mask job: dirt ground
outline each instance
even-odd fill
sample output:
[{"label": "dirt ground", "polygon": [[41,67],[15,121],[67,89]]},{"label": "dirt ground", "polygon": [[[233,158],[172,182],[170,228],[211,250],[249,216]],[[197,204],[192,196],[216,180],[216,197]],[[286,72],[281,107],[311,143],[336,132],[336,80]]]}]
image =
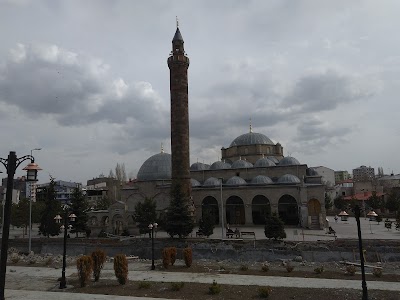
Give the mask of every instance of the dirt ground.
[{"label": "dirt ground", "polygon": [[[238,300],[263,298],[259,296],[259,289],[267,287],[253,286],[220,285],[220,293],[212,295],[208,292],[211,284],[189,283],[184,283],[182,288],[178,291],[174,291],[174,285],[170,282],[145,282],[131,281],[124,285],[119,285],[117,280],[101,280],[97,282],[90,281],[86,287],[81,288],[77,278],[68,282],[75,287],[70,292],[117,295],[151,297],[159,297],[175,299],[213,299]],[[269,264],[269,270],[265,272],[261,270],[262,263],[241,263],[225,261],[216,262],[207,260],[196,262],[188,269],[182,262],[178,261],[167,269],[163,268],[160,263],[156,265],[157,270],[171,272],[186,272],[231,274],[244,275],[272,276],[316,278],[360,280],[361,286],[361,276],[359,272],[352,276],[345,274],[345,266],[337,263],[328,263],[324,264],[314,263],[290,263],[295,269],[288,274],[284,263],[277,262]],[[320,289],[272,287],[268,299],[277,299],[281,300],[288,299],[339,299],[350,300],[361,299],[363,293],[359,290],[345,289]],[[385,264],[382,277],[376,277],[367,271],[366,281],[385,281],[400,282],[400,270],[398,264]],[[400,299],[400,293],[390,291],[368,290],[369,299],[375,299],[396,300]],[[314,268],[324,265],[324,272],[316,275]]]}]

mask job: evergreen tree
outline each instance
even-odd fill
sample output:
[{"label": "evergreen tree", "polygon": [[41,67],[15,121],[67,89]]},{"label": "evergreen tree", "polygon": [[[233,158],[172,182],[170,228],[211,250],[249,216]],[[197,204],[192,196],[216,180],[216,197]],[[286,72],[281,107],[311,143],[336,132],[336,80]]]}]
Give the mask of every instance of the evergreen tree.
[{"label": "evergreen tree", "polygon": [[62,214],[61,204],[56,198],[55,183],[52,177],[49,185],[46,189],[46,197],[44,202],[46,209],[42,213],[40,218],[39,235],[47,236],[47,237],[59,235],[60,231],[60,224],[55,223],[54,217],[58,214]]},{"label": "evergreen tree", "polygon": [[73,192],[71,200],[71,203],[69,211],[75,214],[76,218],[72,225],[71,233],[76,233],[76,237],[78,237],[79,232],[80,232],[86,233],[88,229],[87,221],[88,223],[88,217],[87,213],[89,209],[89,207],[88,202],[86,198],[78,187],[76,187]]},{"label": "evergreen tree", "polygon": [[377,195],[376,191],[373,191],[371,196],[367,200],[370,206],[374,209],[379,209],[383,207],[384,205],[382,198],[377,196]]},{"label": "evergreen tree", "polygon": [[400,196],[396,191],[392,189],[389,194],[388,198],[385,204],[386,209],[387,209],[392,212],[398,211],[400,208]]},{"label": "evergreen tree", "polygon": [[142,202],[138,202],[135,206],[135,210],[134,215],[133,217],[134,221],[138,223],[139,231],[142,234],[148,232],[150,236],[150,233],[148,227],[148,225],[153,223],[155,222],[157,218],[156,209],[156,203],[150,198],[146,197],[143,203]]},{"label": "evergreen tree", "polygon": [[102,200],[96,201],[94,208],[96,210],[107,210],[111,204],[111,200],[105,195],[100,199]]},{"label": "evergreen tree", "polygon": [[273,238],[274,240],[286,238],[286,234],[284,228],[284,223],[275,213],[266,217],[266,222],[264,232],[265,232],[265,236],[270,239]]},{"label": "evergreen tree", "polygon": [[199,230],[203,235],[208,237],[213,234],[214,226],[215,226],[214,223],[215,221],[213,217],[209,211],[208,210],[204,210],[203,213],[202,218],[199,223]]},{"label": "evergreen tree", "polygon": [[190,214],[188,204],[183,195],[180,185],[176,184],[172,189],[171,194],[171,199],[166,216],[166,220],[165,229],[168,234],[172,237],[176,236],[176,235],[180,238],[188,236],[192,231],[194,227],[193,219]]},{"label": "evergreen tree", "polygon": [[325,193],[325,209],[327,210],[331,209],[331,208],[333,205],[332,200],[329,194],[327,193]]},{"label": "evergreen tree", "polygon": [[27,231],[27,227],[29,226],[29,200],[25,198],[19,201],[18,204],[13,203],[12,205],[11,212],[11,223],[13,226],[22,227],[24,228],[23,233],[24,235]]},{"label": "evergreen tree", "polygon": [[340,209],[338,210],[343,210],[345,206],[345,200],[344,202],[343,196],[337,196],[334,200],[334,204],[335,208]]},{"label": "evergreen tree", "polygon": [[400,230],[400,210],[399,210],[396,215],[396,219],[395,226],[397,230]]}]

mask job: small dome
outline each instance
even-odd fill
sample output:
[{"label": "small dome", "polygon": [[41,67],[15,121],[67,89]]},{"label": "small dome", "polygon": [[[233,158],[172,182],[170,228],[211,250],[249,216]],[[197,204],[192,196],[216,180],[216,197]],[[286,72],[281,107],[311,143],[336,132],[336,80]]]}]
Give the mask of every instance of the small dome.
[{"label": "small dome", "polygon": [[195,179],[192,178],[191,181],[191,186],[194,187],[200,187],[201,186],[200,182]]},{"label": "small dome", "polygon": [[319,175],[317,171],[313,168],[307,168],[306,171],[306,175],[309,176],[317,176]]},{"label": "small dome", "polygon": [[259,133],[250,132],[245,134],[244,134],[234,139],[230,145],[230,147],[237,146],[247,145],[262,144],[274,145],[274,144],[268,137],[263,134]]},{"label": "small dome", "polygon": [[277,183],[282,184],[296,184],[301,183],[300,179],[296,176],[291,174],[285,174],[278,179]]},{"label": "small dome", "polygon": [[200,162],[195,162],[197,163],[193,163],[190,167],[190,170],[193,171],[207,170],[211,167],[207,164],[202,163]]},{"label": "small dome", "polygon": [[272,161],[269,159],[265,157],[258,159],[254,165],[254,167],[258,168],[259,167],[265,167],[276,166],[276,164]]},{"label": "small dome", "polygon": [[300,165],[299,161],[296,158],[288,156],[286,157],[285,157],[280,161],[278,165],[280,166],[291,165]]},{"label": "small dome", "polygon": [[232,164],[231,168],[233,169],[244,168],[252,168],[253,166],[253,164],[245,160],[242,160],[240,159],[236,161]]},{"label": "small dome", "polygon": [[251,182],[253,184],[271,184],[274,182],[267,176],[261,175],[257,175],[259,176],[254,177]]},{"label": "small dome", "polygon": [[228,163],[226,163],[221,161],[217,161],[215,162],[211,165],[209,169],[212,170],[229,169],[231,168],[231,165]]},{"label": "small dome", "polygon": [[171,155],[167,153],[162,152],[152,156],[145,161],[141,166],[137,175],[137,179],[145,181],[150,180],[160,180],[171,179]]},{"label": "small dome", "polygon": [[235,176],[231,177],[231,178],[227,180],[226,185],[232,186],[245,185],[247,184],[245,180],[243,178],[236,176]]},{"label": "small dome", "polygon": [[275,163],[276,165],[279,164],[279,160],[274,156],[267,156],[267,160],[268,159]]},{"label": "small dome", "polygon": [[221,182],[220,180],[214,177],[211,177],[206,180],[205,181],[203,185],[204,186],[220,186]]}]

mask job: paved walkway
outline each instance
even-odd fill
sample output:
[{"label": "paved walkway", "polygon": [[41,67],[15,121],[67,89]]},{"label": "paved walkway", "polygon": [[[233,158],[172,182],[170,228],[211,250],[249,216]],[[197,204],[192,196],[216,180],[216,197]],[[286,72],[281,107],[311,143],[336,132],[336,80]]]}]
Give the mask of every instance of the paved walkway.
[{"label": "paved walkway", "polygon": [[[328,279],[287,277],[244,275],[199,273],[171,272],[153,271],[129,271],[129,279],[136,281],[147,280],[145,281],[167,282],[193,282],[209,284],[214,280],[221,284],[270,286],[275,287],[319,288],[336,289],[356,289],[361,290],[361,284],[360,280],[346,280]],[[91,295],[75,293],[69,293],[68,290],[57,290],[58,282],[54,279],[60,276],[60,269],[37,267],[8,267],[6,288],[10,286],[10,289],[6,289],[6,299],[21,300],[40,300],[44,299],[71,300],[96,299],[94,300],[110,299],[111,295]],[[368,289],[386,290],[400,293],[400,284],[393,282],[371,281],[367,283]],[[154,300],[154,298],[112,296],[113,299],[120,300]],[[108,268],[102,271],[102,278],[115,279],[114,272]],[[66,270],[66,277],[76,277],[76,269],[71,267]],[[161,297],[156,300],[163,300]]]}]

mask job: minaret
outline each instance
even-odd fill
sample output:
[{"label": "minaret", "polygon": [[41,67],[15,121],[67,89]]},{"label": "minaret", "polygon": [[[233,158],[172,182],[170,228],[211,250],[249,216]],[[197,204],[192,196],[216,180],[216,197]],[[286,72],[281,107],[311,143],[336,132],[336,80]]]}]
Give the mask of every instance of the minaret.
[{"label": "minaret", "polygon": [[170,70],[170,83],[171,105],[171,145],[172,167],[172,185],[180,184],[185,200],[190,200],[191,193],[189,149],[189,125],[188,102],[188,77],[187,72],[189,65],[189,59],[186,55],[184,49],[184,42],[177,22],[177,28],[172,41],[172,51],[168,59],[168,66]]}]

